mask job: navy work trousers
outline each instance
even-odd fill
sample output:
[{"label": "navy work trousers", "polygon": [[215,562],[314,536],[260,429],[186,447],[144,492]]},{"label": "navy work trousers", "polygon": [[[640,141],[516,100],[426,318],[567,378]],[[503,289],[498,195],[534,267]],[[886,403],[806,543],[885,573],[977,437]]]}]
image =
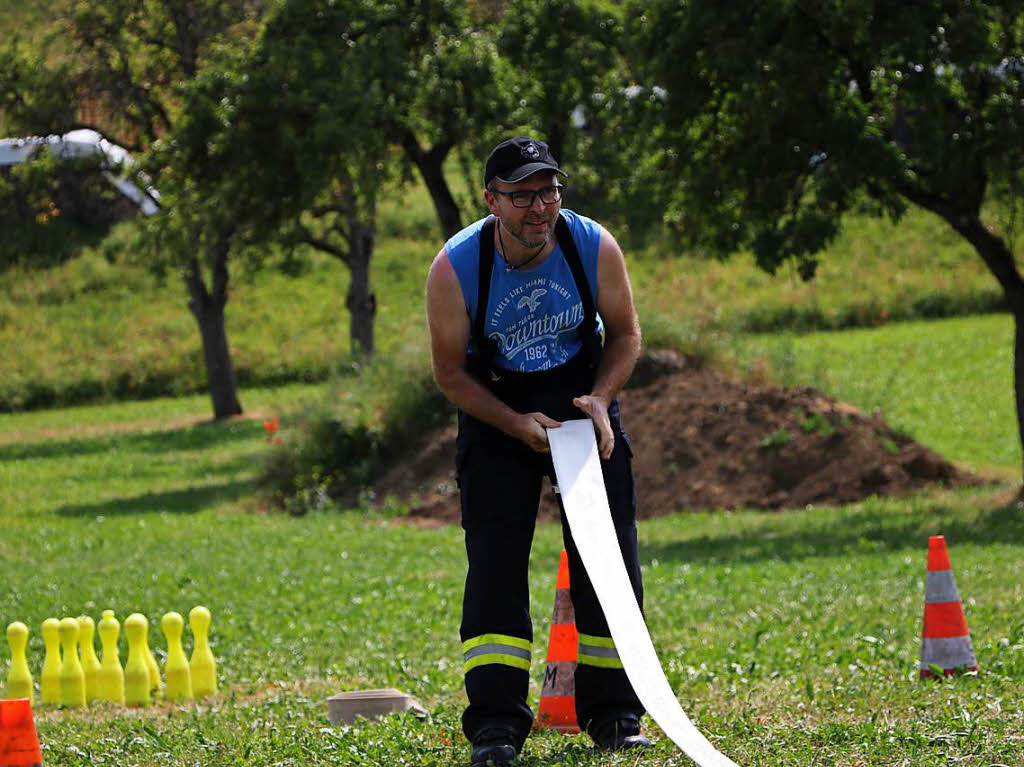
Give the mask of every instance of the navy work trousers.
[{"label": "navy work trousers", "polygon": [[[463,525],[469,565],[464,595],[461,634],[463,642],[481,637],[506,636],[532,642],[533,635],[529,609],[528,566],[543,476],[554,477],[550,455],[533,452],[527,445],[460,411],[457,464]],[[527,703],[529,671],[498,662],[474,666],[466,672],[465,681],[469,704],[463,716],[463,730],[471,742],[489,728],[509,730],[520,748],[532,725],[534,715]],[[572,398],[590,392],[594,373],[578,357],[561,367],[538,373],[504,375],[490,386],[493,392],[518,412],[542,412],[559,421],[587,416],[572,404]],[[609,410],[616,444],[609,460],[602,462],[606,490],[620,549],[639,605],[644,603],[637,547],[636,498],[631,462],[632,451],[615,402]],[[577,718],[582,728],[591,733],[606,721],[640,717],[644,711],[622,669],[579,664],[575,676]],[[609,628],[569,530],[563,508],[561,520],[570,573],[570,586],[577,630],[586,635],[609,637]]]}]

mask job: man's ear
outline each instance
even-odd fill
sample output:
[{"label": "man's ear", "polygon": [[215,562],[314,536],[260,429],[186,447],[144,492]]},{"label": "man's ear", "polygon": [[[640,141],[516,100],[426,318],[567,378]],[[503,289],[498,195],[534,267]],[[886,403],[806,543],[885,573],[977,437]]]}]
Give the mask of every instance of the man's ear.
[{"label": "man's ear", "polygon": [[497,200],[495,195],[487,189],[484,189],[484,200],[490,212],[497,217],[498,215],[497,204]]}]

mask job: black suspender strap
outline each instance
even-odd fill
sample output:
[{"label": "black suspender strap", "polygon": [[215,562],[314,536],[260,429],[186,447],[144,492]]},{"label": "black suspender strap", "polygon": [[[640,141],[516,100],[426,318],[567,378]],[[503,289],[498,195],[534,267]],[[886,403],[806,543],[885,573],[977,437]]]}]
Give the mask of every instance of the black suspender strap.
[{"label": "black suspender strap", "polygon": [[577,247],[564,217],[559,215],[555,228],[556,239],[571,270],[582,304],[584,315],[580,328],[580,333],[583,345],[583,352],[587,355],[588,363],[595,367],[600,359],[601,341],[597,331],[596,307]]},{"label": "black suspender strap", "polygon": [[470,371],[482,382],[490,382],[492,365],[498,351],[497,342],[493,339],[488,337],[485,331],[485,320],[489,297],[494,258],[494,239],[495,219],[489,216],[480,233],[478,271],[477,308],[473,320],[472,336],[474,343],[474,352],[469,361]]},{"label": "black suspender strap", "polygon": [[474,321],[474,340],[478,342],[482,339],[487,337],[485,333],[485,320],[494,260],[494,235],[495,223],[493,218],[489,218],[481,229],[479,245],[479,266],[477,300],[477,306]]}]

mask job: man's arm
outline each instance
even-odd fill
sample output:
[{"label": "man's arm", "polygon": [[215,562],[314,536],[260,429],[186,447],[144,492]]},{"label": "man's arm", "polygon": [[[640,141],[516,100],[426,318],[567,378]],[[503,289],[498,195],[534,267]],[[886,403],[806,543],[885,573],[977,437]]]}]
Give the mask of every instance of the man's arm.
[{"label": "man's arm", "polygon": [[461,410],[524,442],[533,449],[542,452],[549,450],[545,428],[556,428],[560,423],[540,413],[519,414],[504,403],[473,377],[466,368],[466,352],[470,335],[470,323],[457,276],[443,248],[434,259],[426,282],[426,309],[431,341],[432,366],[435,379],[442,392]]},{"label": "man's arm", "polygon": [[641,350],[641,334],[623,253],[612,235],[602,228],[597,267],[598,287],[597,309],[604,323],[605,343],[593,390],[590,394],[574,399],[574,404],[590,416],[598,432],[600,456],[605,459],[609,458],[615,444],[608,415],[608,408],[632,373]]}]

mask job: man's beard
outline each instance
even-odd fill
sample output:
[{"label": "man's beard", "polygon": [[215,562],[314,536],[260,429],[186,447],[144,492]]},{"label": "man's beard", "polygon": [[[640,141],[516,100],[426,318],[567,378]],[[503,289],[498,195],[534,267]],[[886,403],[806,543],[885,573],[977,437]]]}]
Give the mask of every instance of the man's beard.
[{"label": "man's beard", "polygon": [[504,229],[509,235],[523,246],[527,248],[538,248],[547,243],[553,234],[554,224],[554,217],[550,218],[546,216],[539,221],[535,221],[532,223],[548,223],[547,233],[542,234],[531,235],[527,233],[525,227],[528,222],[518,222],[512,226],[502,220],[501,224]]}]

